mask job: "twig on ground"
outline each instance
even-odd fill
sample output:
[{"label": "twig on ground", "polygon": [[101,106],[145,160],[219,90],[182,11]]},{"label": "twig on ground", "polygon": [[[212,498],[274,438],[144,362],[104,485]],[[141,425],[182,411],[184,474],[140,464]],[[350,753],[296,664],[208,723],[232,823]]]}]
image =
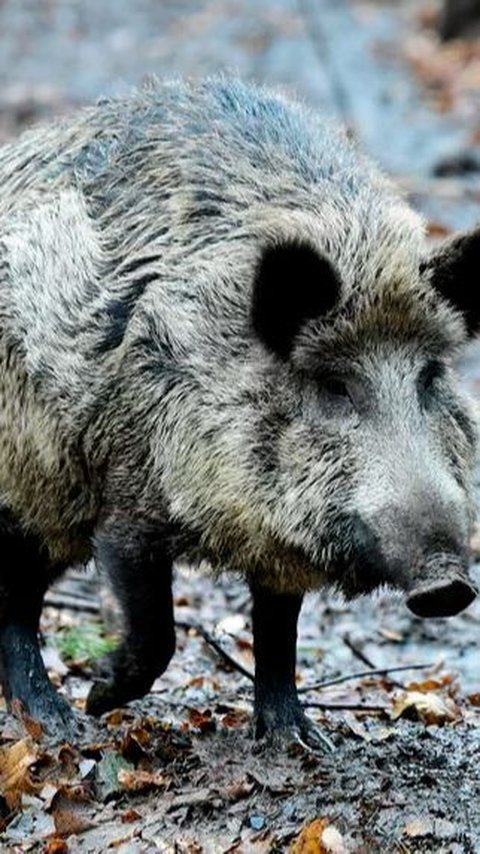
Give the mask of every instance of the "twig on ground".
[{"label": "twig on ground", "polygon": [[340,710],[355,711],[378,712],[386,713],[389,712],[389,706],[382,704],[364,704],[360,703],[356,704],[323,702],[319,701],[311,702],[308,701],[301,704],[303,708],[316,708],[324,710]]},{"label": "twig on ground", "polygon": [[[302,687],[298,689],[298,693],[305,693],[315,690],[321,690],[347,681],[364,678],[377,675],[384,676],[394,672],[401,672],[411,670],[416,670],[427,669],[433,665],[426,663],[425,664],[409,665],[387,668],[376,668],[372,667],[368,670],[354,673]],[[199,634],[209,646],[211,646],[220,657],[234,669],[253,682],[254,674],[246,668],[226,651],[218,640],[207,630],[195,623],[191,623],[183,621],[176,621],[176,626],[187,631],[193,630]],[[347,646],[351,643],[346,640]]]},{"label": "twig on ground", "polygon": [[387,668],[371,669],[357,672],[338,677],[299,688],[297,693],[304,693],[315,690],[320,690],[348,681],[377,675],[382,676],[388,675],[395,672],[401,672],[411,670],[420,670],[427,669],[433,666],[432,664],[422,664],[398,666]]},{"label": "twig on ground", "polygon": [[[375,665],[369,657],[360,649],[358,647],[351,639],[347,634],[343,638],[344,643],[359,660],[369,668],[373,669],[373,670],[377,669]],[[396,680],[392,679],[392,684],[396,687],[402,689],[405,687],[402,683]]]},{"label": "twig on ground", "polygon": [[44,604],[48,606],[52,606],[58,608],[64,608],[72,610],[83,611],[94,614],[98,614],[100,610],[99,603],[94,599],[87,598],[83,596],[59,591],[52,591],[47,592],[45,597]]},{"label": "twig on ground", "polygon": [[363,652],[351,639],[347,634],[343,638],[344,643],[348,647],[355,657],[359,659],[362,663],[368,667],[368,668],[375,669],[375,665],[373,663]]},{"label": "twig on ground", "polygon": [[205,641],[209,645],[216,651],[218,655],[234,669],[252,681],[254,680],[254,674],[246,668],[229,654],[212,634],[197,624],[180,621],[176,621],[175,625],[185,630],[195,630]]}]

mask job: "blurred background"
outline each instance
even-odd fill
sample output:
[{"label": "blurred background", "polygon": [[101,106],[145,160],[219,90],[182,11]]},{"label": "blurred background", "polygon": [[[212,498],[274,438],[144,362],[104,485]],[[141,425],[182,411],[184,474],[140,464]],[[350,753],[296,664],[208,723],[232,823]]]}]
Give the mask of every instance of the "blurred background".
[{"label": "blurred background", "polygon": [[453,228],[471,225],[479,218],[480,186],[480,41],[475,38],[480,28],[480,0],[259,0],[76,0],[0,0],[0,142],[8,139],[33,122],[140,84],[147,75],[171,76],[179,74],[197,77],[222,70],[294,91],[311,104],[348,125],[386,170],[395,175],[428,217],[432,234],[439,236]]}]

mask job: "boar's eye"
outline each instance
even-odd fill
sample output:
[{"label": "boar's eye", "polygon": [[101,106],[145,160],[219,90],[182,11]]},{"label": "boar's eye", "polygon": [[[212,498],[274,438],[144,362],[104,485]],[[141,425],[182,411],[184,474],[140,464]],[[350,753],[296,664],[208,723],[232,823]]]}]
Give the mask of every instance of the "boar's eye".
[{"label": "boar's eye", "polygon": [[445,367],[440,361],[432,360],[425,365],[421,371],[418,378],[418,390],[420,398],[423,404],[427,404],[429,398],[434,390],[436,381],[442,378],[445,372]]},{"label": "boar's eye", "polygon": [[333,375],[325,375],[317,378],[317,387],[323,401],[331,407],[333,407],[333,413],[345,415],[349,413],[353,413],[357,408],[354,400],[353,390],[350,384],[341,377]]},{"label": "boar's eye", "polygon": [[340,378],[331,376],[333,377],[326,377],[321,379],[320,384],[322,389],[328,394],[333,397],[350,398],[350,395],[346,383]]}]

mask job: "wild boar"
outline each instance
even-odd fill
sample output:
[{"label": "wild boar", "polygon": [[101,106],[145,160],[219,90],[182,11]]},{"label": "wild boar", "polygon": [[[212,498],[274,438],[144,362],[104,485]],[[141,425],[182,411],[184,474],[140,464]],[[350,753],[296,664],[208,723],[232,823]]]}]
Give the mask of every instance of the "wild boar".
[{"label": "wild boar", "polygon": [[474,514],[472,478],[476,431],[470,405],[460,393],[452,364],[462,346],[479,328],[480,230],[458,236],[429,255],[422,221],[341,130],[284,96],[230,79],[216,78],[202,82],[153,84],[129,96],[101,102],[68,120],[33,130],[1,149],[0,425],[1,569],[0,651],[4,692],[9,702],[16,698],[54,734],[71,728],[71,712],[48,682],[36,636],[46,586],[70,565],[95,558],[108,574],[125,613],[124,639],[111,658],[111,675],[93,686],[87,709],[96,715],[144,694],[167,666],[175,647],[171,582],[173,562],[179,557],[242,573],[253,594],[256,735],[279,741],[295,737],[316,745],[322,740],[299,706],[294,680],[297,619],[304,592],[332,585],[351,598],[385,584],[404,591],[408,606],[420,616],[456,615],[476,594],[468,578],[468,540]]}]

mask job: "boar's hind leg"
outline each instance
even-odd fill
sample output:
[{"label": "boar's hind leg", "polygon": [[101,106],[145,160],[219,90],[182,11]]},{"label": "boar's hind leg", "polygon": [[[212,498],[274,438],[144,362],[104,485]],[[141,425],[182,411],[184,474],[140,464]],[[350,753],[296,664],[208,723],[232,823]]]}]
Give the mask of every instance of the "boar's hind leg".
[{"label": "boar's hind leg", "polygon": [[295,682],[297,623],[302,601],[301,595],[277,594],[256,586],[252,586],[253,606],[253,627],[255,666],[255,734],[257,738],[265,738],[270,742],[280,745],[295,741],[306,744],[314,749],[331,750],[334,745],[310,721],[303,712],[298,698]]},{"label": "boar's hind leg", "polygon": [[94,715],[100,715],[112,708],[121,706],[131,700],[144,696],[150,689],[155,679],[166,669],[175,649],[175,636],[172,591],[172,565],[163,548],[142,535],[128,537],[102,536],[98,539],[96,555],[101,567],[106,571],[114,591],[121,605],[124,619],[124,636],[120,646],[109,655],[105,661],[107,678],[94,684],[87,700],[87,711]]},{"label": "boar's hind leg", "polygon": [[38,640],[39,620],[45,591],[52,574],[45,556],[35,538],[24,533],[7,509],[1,509],[0,514],[0,674],[4,695],[9,706],[16,700],[20,701],[28,715],[41,722],[46,733],[54,739],[72,736],[74,732],[74,714],[64,699],[58,695],[49,680],[41,657]]}]

